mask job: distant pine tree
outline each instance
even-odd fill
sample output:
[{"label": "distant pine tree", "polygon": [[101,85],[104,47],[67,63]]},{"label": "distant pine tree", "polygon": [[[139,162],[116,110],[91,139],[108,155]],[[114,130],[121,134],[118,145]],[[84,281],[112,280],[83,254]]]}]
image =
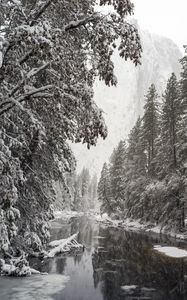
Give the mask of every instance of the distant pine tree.
[{"label": "distant pine tree", "polygon": [[91,193],[90,204],[90,208],[94,208],[96,204],[97,198],[97,176],[95,173],[91,180],[91,183],[90,184],[92,188],[91,189]]},{"label": "distant pine tree", "polygon": [[126,155],[126,146],[124,141],[120,141],[117,148],[115,149],[110,161],[110,168],[111,188],[111,193],[113,201],[113,209],[114,211],[118,211],[118,210],[122,211],[124,206],[124,171]]},{"label": "distant pine tree", "polygon": [[98,199],[101,204],[101,212],[106,212],[110,215],[113,211],[112,201],[111,194],[111,189],[110,176],[108,167],[106,163],[104,163],[101,173],[101,176],[98,185],[97,193],[98,195]]},{"label": "distant pine tree", "polygon": [[159,131],[158,124],[158,104],[157,99],[158,97],[155,86],[156,85],[152,84],[149,89],[145,100],[146,102],[144,107],[143,126],[143,136],[145,144],[145,148],[147,153],[147,157],[148,171],[149,175],[152,176],[154,175],[154,160],[156,152],[155,143]]},{"label": "distant pine tree", "polygon": [[80,175],[77,175],[75,179],[74,186],[74,196],[73,209],[77,211],[81,211],[82,209],[82,189],[81,191],[82,183],[82,179]]},{"label": "distant pine tree", "polygon": [[127,155],[128,164],[130,165],[131,163],[131,172],[133,177],[145,176],[147,170],[146,165],[146,161],[145,148],[143,140],[142,121],[140,117],[139,117],[135,125],[131,131],[129,137]]}]

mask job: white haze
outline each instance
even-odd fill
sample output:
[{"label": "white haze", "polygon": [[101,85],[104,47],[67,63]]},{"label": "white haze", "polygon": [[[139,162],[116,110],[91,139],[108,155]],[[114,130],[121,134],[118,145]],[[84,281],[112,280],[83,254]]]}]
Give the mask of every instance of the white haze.
[{"label": "white haze", "polygon": [[135,5],[135,17],[138,21],[139,24],[142,29],[147,29],[151,32],[170,38],[179,46],[182,51],[183,45],[187,45],[187,19],[186,15],[187,11],[187,0],[177,0],[179,1],[173,0],[134,0],[132,1]]}]

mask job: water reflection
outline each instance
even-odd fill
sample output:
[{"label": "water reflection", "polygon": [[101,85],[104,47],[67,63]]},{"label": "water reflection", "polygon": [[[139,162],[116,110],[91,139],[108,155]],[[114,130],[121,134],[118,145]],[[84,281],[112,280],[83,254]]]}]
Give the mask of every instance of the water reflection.
[{"label": "water reflection", "polygon": [[[153,300],[182,300],[187,299],[187,266],[185,259],[174,259],[165,256],[152,249],[154,244],[165,244],[175,246],[182,246],[165,237],[160,237],[156,235],[152,237],[138,233],[133,233],[113,228],[107,228],[85,217],[78,217],[68,221],[60,219],[53,222],[52,235],[52,239],[61,239],[69,236],[79,231],[78,241],[86,246],[85,251],[68,256],[62,255],[52,259],[41,261],[32,261],[33,266],[43,272],[48,272],[52,276],[61,276],[70,277],[69,281],[65,283],[65,287],[63,290],[61,285],[57,285],[49,284],[50,280],[46,279],[50,288],[54,289],[52,296],[49,290],[45,289],[45,285],[42,279],[31,278],[22,280],[21,291],[17,279],[12,279],[11,284],[4,279],[0,281],[1,297],[3,294],[3,300],[27,299],[40,300],[46,299],[63,300],[131,300],[139,299],[144,300],[152,299]],[[38,299],[35,293],[32,299],[32,293],[28,294],[28,286],[32,287],[32,290],[38,291]],[[59,288],[55,293],[58,286]]]},{"label": "water reflection", "polygon": [[[98,300],[117,300],[126,299],[130,300],[137,299],[170,300],[187,299],[187,280],[185,280],[185,274],[187,274],[187,265],[184,259],[175,259],[167,257],[153,250],[153,244],[160,244],[175,245],[177,243],[165,237],[160,237],[156,235],[152,237],[138,233],[127,232],[113,228],[106,228],[85,217],[71,219],[70,224],[65,224],[64,230],[61,228],[58,232],[58,239],[65,236],[64,232],[69,235],[79,231],[78,241],[86,246],[85,252],[66,258],[60,257],[53,260],[48,271],[53,272],[55,263],[55,272],[71,276],[70,281],[62,292],[62,299],[73,300],[81,299]],[[64,225],[61,219],[61,225]]]},{"label": "water reflection", "polygon": [[[103,299],[109,300],[128,299],[143,299],[166,300],[187,299],[187,281],[185,281],[185,274],[187,274],[187,265],[183,259],[172,259],[155,252],[152,248],[153,243],[161,243],[158,239],[154,240],[144,235],[133,233],[124,232],[114,229],[103,230],[101,227],[100,232],[101,235],[105,235],[106,239],[100,242],[105,251],[95,249],[93,256],[93,266],[95,287],[102,281],[102,287]],[[133,289],[128,289],[128,287],[133,285],[137,287]]]}]

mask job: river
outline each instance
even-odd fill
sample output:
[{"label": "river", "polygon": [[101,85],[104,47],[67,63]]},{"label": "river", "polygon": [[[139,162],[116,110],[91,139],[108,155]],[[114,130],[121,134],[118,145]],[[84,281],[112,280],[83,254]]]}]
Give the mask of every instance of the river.
[{"label": "river", "polygon": [[153,246],[158,244],[165,245],[179,246],[187,249],[187,245],[168,238],[163,236],[153,235],[147,235],[142,233],[128,232],[121,229],[107,227],[87,217],[84,216],[80,217],[75,217],[68,220],[59,219],[52,222],[51,239],[57,239],[66,238],[79,230],[78,241],[86,246],[84,251],[66,256],[62,255],[55,258],[43,261],[35,260],[31,262],[33,266],[43,272],[48,272],[48,275],[34,275],[28,278],[0,278],[0,300],[123,300],[150,300],[183,300],[187,299],[187,259],[183,258],[170,258],[154,250]]}]

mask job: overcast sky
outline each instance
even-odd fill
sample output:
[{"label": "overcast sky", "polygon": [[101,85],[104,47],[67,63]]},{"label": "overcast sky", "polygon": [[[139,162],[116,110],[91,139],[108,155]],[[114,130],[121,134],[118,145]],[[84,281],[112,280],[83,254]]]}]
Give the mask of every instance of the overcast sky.
[{"label": "overcast sky", "polygon": [[187,43],[187,0],[131,0],[135,5],[135,15],[134,15],[142,29],[147,29],[151,32],[153,32],[170,38],[177,43],[180,48],[183,49],[183,45]]}]

